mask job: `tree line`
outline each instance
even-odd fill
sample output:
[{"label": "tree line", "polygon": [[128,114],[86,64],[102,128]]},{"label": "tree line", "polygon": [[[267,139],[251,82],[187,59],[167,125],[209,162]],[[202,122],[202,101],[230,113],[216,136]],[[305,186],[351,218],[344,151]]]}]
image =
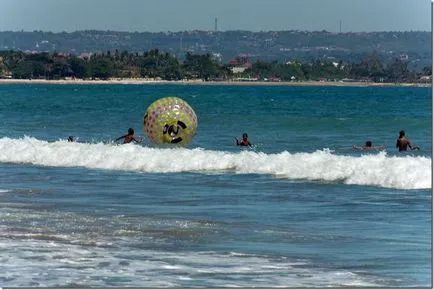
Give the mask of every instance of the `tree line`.
[{"label": "tree line", "polygon": [[[273,61],[269,62],[258,60],[252,62],[248,59],[239,57],[229,64],[222,64],[211,54],[197,54],[187,53],[184,60],[180,62],[175,56],[157,49],[153,49],[142,53],[115,50],[114,52],[97,53],[82,57],[57,53],[40,52],[36,53],[25,53],[21,51],[0,51],[0,77],[10,77],[18,79],[61,79],[68,78],[91,79],[132,78],[150,78],[166,80],[201,79],[205,81],[220,80],[246,79],[253,80],[305,81],[314,80],[346,80],[384,82],[419,82],[422,76],[430,76],[432,71],[431,67],[425,67],[420,71],[409,69],[407,61],[399,59],[384,63],[376,53],[367,54],[362,61],[356,63],[315,60],[303,63],[299,61],[283,62]],[[244,68],[236,71],[232,68],[237,66]]]}]

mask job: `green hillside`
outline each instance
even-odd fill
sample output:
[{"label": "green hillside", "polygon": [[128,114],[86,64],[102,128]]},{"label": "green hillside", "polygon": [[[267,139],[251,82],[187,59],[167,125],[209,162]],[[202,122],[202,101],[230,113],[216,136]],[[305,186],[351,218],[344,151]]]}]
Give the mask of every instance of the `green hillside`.
[{"label": "green hillside", "polygon": [[339,62],[360,62],[368,55],[375,53],[381,61],[388,62],[398,59],[406,61],[409,67],[420,71],[423,67],[431,66],[431,32],[412,31],[406,32],[335,33],[324,31],[274,31],[262,32],[240,31],[191,31],[155,33],[141,32],[93,31],[80,31],[69,33],[56,33],[39,31],[27,32],[23,31],[17,32],[6,31],[0,32],[0,50],[61,52],[75,54],[102,52],[112,51],[145,52],[155,48],[168,53],[180,60],[184,59],[187,52],[194,54],[213,54],[219,62],[226,63],[236,57],[247,57],[251,63],[257,60],[285,62],[292,61],[307,62],[315,60]]}]

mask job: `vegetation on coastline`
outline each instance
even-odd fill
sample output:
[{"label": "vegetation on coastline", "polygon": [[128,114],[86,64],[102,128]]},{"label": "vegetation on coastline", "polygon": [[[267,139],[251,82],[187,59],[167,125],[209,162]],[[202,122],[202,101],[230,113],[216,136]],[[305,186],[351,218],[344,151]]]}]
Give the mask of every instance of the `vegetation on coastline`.
[{"label": "vegetation on coastline", "polygon": [[71,54],[41,52],[31,53],[25,53],[21,51],[0,51],[0,78],[29,79],[44,79],[53,80],[69,78],[88,79],[135,78],[146,78],[166,80],[181,80],[200,79],[207,81],[247,80],[284,81],[356,81],[408,83],[423,82],[430,82],[431,67],[424,67],[420,72],[408,68],[408,63],[404,60],[398,59],[385,63],[374,53],[367,55],[361,62],[328,62],[323,60],[283,62],[274,61],[268,62],[260,60],[250,63],[248,59],[239,57],[226,64],[222,64],[210,54],[195,54],[187,53],[182,63],[174,56],[166,52],[162,52],[157,49],[153,49],[142,53],[114,50],[81,57]]},{"label": "vegetation on coastline", "polygon": [[405,58],[410,68],[420,70],[426,66],[431,66],[431,48],[432,44],[431,31],[400,31],[355,32],[347,31],[338,32],[328,31],[303,31],[299,30],[267,31],[256,32],[243,30],[234,30],[224,31],[216,29],[211,31],[192,30],[172,32],[131,32],[91,30],[86,30],[70,32],[28,31],[0,31],[0,50],[8,50],[38,52],[61,52],[79,55],[92,52],[121,51],[137,52],[141,53],[156,48],[162,51],[168,52],[179,60],[184,62],[186,51],[195,54],[215,54],[223,63],[227,63],[235,56],[246,55],[252,60],[287,62],[289,60],[297,60],[304,64],[314,60],[339,61],[357,63],[363,60],[366,56],[374,51],[383,63],[387,63],[397,58]]}]

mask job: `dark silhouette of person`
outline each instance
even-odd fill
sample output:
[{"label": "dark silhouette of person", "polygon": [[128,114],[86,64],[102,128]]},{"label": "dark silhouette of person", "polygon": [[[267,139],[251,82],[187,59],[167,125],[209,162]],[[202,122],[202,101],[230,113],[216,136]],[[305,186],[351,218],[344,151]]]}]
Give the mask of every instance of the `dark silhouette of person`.
[{"label": "dark silhouette of person", "polygon": [[123,139],[125,140],[123,142],[124,144],[129,143],[133,141],[138,142],[142,142],[135,137],[134,134],[135,133],[133,128],[129,128],[128,131],[128,133],[120,137],[115,140],[116,141]]},{"label": "dark silhouette of person", "polygon": [[400,152],[402,151],[406,151],[408,146],[411,150],[417,150],[421,149],[417,146],[414,146],[410,141],[405,135],[405,131],[403,130],[402,129],[399,133],[399,136],[396,143],[396,148],[398,148]]},{"label": "dark silhouette of person", "polygon": [[242,136],[242,140],[240,141],[236,138],[235,137],[236,141],[236,145],[241,146],[252,146],[252,145],[248,139],[248,135],[247,133],[243,133]]}]

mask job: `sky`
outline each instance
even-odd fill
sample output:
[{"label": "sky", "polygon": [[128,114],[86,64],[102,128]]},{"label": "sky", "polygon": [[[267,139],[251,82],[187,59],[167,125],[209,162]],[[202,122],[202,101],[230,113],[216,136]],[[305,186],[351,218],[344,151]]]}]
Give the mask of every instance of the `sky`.
[{"label": "sky", "polygon": [[333,32],[410,31],[431,31],[431,0],[0,0],[0,31],[30,31],[37,30],[57,32],[69,32],[88,29],[103,30],[149,32],[197,30],[214,30],[216,18],[218,31],[237,30],[262,31],[291,30],[301,30],[314,31],[325,30]]}]

